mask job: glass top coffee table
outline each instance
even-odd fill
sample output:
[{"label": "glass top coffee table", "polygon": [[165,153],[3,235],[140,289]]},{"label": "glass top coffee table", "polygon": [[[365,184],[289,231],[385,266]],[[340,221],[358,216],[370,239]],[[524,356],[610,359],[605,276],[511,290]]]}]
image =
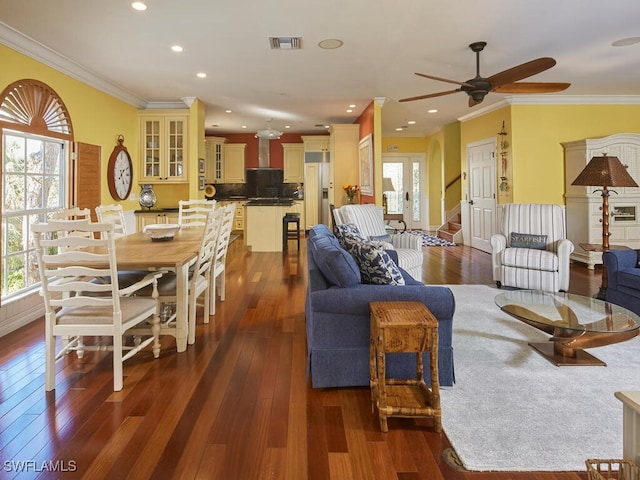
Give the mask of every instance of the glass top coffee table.
[{"label": "glass top coffee table", "polygon": [[517,290],[503,293],[495,296],[495,303],[504,311],[523,322],[551,335],[548,343],[529,343],[529,345],[551,362],[558,366],[577,365],[607,365],[582,349],[608,345],[630,339],[638,335],[640,326],[640,317],[623,307],[597,299],[573,294],[555,293],[527,290]]}]

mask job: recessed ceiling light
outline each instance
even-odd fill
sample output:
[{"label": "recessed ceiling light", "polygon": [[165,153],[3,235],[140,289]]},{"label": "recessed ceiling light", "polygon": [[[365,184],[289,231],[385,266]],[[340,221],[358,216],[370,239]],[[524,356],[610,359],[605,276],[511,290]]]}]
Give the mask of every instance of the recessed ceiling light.
[{"label": "recessed ceiling light", "polygon": [[355,104],[351,104],[350,103],[349,108],[353,108],[352,109],[356,107],[356,105]]},{"label": "recessed ceiling light", "polygon": [[428,113],[436,113],[439,111],[436,109],[430,109],[429,108]]},{"label": "recessed ceiling light", "polygon": [[136,1],[131,4],[132,8],[138,11],[145,11],[147,8],[146,4],[142,3],[144,2]]},{"label": "recessed ceiling light", "polygon": [[397,131],[402,131],[403,129],[403,127],[398,127],[394,129]]},{"label": "recessed ceiling light", "polygon": [[622,39],[616,41],[612,43],[612,46],[618,47],[623,46],[628,46],[640,43],[640,37],[630,37]]},{"label": "recessed ceiling light", "polygon": [[351,109],[347,109],[346,111],[347,113],[351,113],[354,111]]},{"label": "recessed ceiling light", "polygon": [[224,113],[232,113],[232,110],[228,109],[224,111],[226,112]]},{"label": "recessed ceiling light", "polygon": [[246,129],[248,127],[246,125],[242,125],[241,127],[242,129]]},{"label": "recessed ceiling light", "polygon": [[290,125],[285,125],[284,129],[285,128],[286,129],[290,129],[291,128]]},{"label": "recessed ceiling light", "polygon": [[407,122],[409,124],[407,125],[412,125],[416,124],[416,121],[411,120]]},{"label": "recessed ceiling light", "polygon": [[330,125],[325,125],[324,128],[329,129],[330,127]]},{"label": "recessed ceiling light", "polygon": [[206,78],[207,76],[207,74],[203,72],[200,72],[196,74],[198,78]]},{"label": "recessed ceiling light", "polygon": [[343,41],[339,39],[324,39],[318,43],[318,46],[323,49],[335,49],[339,48],[343,45]]},{"label": "recessed ceiling light", "polygon": [[172,51],[178,53],[183,51],[183,47],[182,47],[179,45],[173,45],[171,48]]}]

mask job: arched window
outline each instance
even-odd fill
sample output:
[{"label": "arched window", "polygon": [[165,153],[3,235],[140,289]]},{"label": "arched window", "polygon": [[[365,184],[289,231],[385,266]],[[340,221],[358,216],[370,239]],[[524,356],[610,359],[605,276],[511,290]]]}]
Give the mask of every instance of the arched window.
[{"label": "arched window", "polygon": [[42,82],[30,78],[11,83],[0,95],[0,150],[2,154],[2,268],[2,301],[36,287],[39,283],[37,270],[34,266],[34,254],[30,226],[35,222],[45,220],[51,213],[65,206],[65,194],[67,186],[67,169],[70,145],[73,140],[72,124],[66,106],[54,90]]}]

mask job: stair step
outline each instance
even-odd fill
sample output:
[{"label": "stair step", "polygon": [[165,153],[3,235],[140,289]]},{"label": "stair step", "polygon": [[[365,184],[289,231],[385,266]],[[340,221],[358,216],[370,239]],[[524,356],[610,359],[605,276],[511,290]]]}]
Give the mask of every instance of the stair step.
[{"label": "stair step", "polygon": [[438,230],[437,234],[438,238],[441,238],[450,242],[454,242],[454,234],[448,231],[440,230]]}]

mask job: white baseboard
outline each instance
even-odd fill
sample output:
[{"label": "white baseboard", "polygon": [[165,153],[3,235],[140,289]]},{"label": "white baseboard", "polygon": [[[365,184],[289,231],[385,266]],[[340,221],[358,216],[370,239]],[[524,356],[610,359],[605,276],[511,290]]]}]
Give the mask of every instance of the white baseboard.
[{"label": "white baseboard", "polygon": [[0,311],[0,337],[16,330],[40,318],[44,315],[44,306],[43,301],[38,292],[34,292],[26,296],[15,299],[1,306]]}]

